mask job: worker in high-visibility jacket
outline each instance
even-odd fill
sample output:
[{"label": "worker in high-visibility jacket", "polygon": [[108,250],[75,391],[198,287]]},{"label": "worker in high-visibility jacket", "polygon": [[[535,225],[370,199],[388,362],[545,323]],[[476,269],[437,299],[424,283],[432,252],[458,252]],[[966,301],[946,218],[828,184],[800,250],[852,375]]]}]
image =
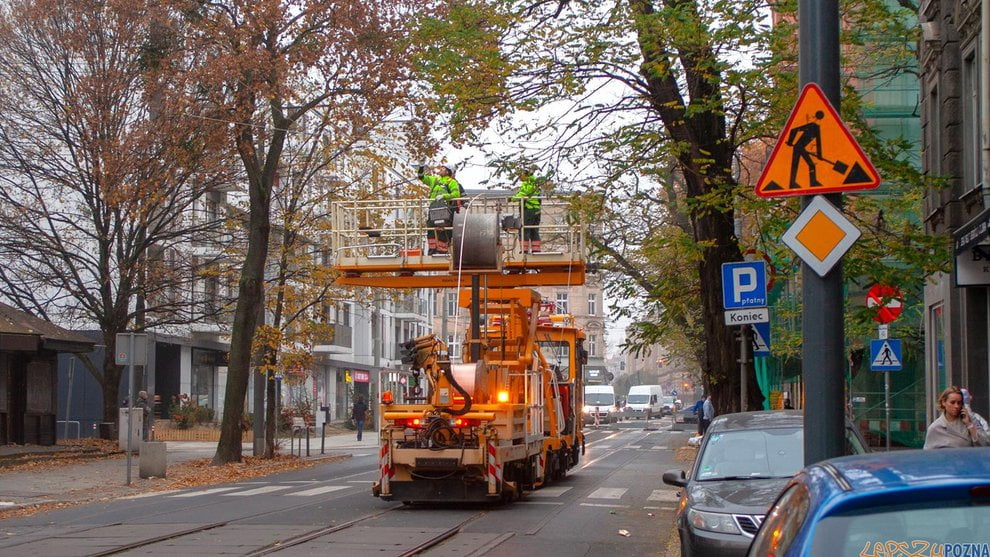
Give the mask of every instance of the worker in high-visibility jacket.
[{"label": "worker in high-visibility jacket", "polygon": [[[428,255],[447,254],[452,233],[451,227],[453,214],[460,209],[460,203],[463,196],[463,189],[454,177],[454,172],[452,167],[445,165],[438,166],[435,174],[425,174],[426,168],[424,164],[417,167],[419,179],[430,188],[429,197],[430,202],[427,233]],[[438,218],[438,214],[443,214],[445,208],[449,217],[444,219]]]},{"label": "worker in high-visibility jacket", "polygon": [[521,182],[518,192],[510,199],[522,203],[523,223],[523,229],[522,233],[523,239],[523,251],[527,253],[536,253],[541,251],[541,241],[539,231],[539,227],[541,219],[541,185],[546,181],[536,177],[532,168],[527,167],[521,170],[518,175]]}]

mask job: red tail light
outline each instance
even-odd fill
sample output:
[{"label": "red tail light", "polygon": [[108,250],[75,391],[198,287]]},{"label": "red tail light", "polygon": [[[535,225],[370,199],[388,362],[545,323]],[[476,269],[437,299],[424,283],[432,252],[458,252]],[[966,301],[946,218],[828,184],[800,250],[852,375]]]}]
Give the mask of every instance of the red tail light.
[{"label": "red tail light", "polygon": [[422,420],[419,418],[405,418],[403,419],[397,419],[393,421],[394,425],[409,428],[420,428],[422,425]]}]

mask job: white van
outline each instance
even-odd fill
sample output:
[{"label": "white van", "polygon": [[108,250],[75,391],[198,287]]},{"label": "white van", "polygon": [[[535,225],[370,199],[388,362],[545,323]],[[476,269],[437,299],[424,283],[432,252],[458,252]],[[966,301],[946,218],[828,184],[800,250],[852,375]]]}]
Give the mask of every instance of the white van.
[{"label": "white van", "polygon": [[658,418],[662,416],[663,406],[663,391],[661,385],[639,385],[630,387],[626,402],[626,406],[624,411],[625,417],[638,419],[646,417],[648,409],[652,418]]},{"label": "white van", "polygon": [[614,388],[609,385],[586,385],[584,389],[584,397],[583,420],[586,425],[594,424],[595,420],[595,413],[597,412],[599,424],[615,423],[619,421],[619,415]]}]

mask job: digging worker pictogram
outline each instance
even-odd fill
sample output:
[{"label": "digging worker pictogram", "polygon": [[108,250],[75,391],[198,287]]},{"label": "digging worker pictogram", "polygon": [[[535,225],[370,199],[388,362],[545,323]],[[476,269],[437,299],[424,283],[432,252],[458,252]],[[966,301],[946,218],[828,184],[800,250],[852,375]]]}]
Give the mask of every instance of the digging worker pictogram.
[{"label": "digging worker pictogram", "polygon": [[790,171],[789,189],[797,189],[802,188],[796,181],[799,162],[804,161],[808,168],[811,187],[822,187],[821,183],[817,180],[815,164],[812,158],[812,154],[807,147],[814,141],[815,147],[814,157],[822,160],[821,130],[818,122],[824,119],[825,113],[819,110],[815,112],[813,121],[792,129],[785,143],[793,148]]}]

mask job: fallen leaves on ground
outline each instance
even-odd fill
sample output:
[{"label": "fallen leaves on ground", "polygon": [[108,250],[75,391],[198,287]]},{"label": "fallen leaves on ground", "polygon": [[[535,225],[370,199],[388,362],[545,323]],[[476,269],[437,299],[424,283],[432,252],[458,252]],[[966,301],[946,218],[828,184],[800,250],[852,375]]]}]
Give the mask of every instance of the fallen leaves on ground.
[{"label": "fallen leaves on ground", "polygon": [[[321,458],[303,459],[293,455],[276,455],[273,459],[245,456],[242,462],[216,466],[211,466],[211,459],[194,459],[167,465],[167,478],[138,478],[136,473],[130,486],[110,482],[105,486],[69,492],[65,496],[71,496],[75,500],[34,504],[0,511],[0,520],[22,517],[84,504],[103,502],[150,492],[175,490],[193,487],[234,482],[336,462],[349,458],[349,455],[333,455]],[[34,463],[19,470],[30,470],[69,465],[72,463],[55,461]],[[124,454],[114,454],[105,458],[122,458]]]},{"label": "fallen leaves on ground", "polygon": [[679,462],[693,462],[698,454],[698,447],[694,446],[683,446],[675,450],[675,460]]}]

